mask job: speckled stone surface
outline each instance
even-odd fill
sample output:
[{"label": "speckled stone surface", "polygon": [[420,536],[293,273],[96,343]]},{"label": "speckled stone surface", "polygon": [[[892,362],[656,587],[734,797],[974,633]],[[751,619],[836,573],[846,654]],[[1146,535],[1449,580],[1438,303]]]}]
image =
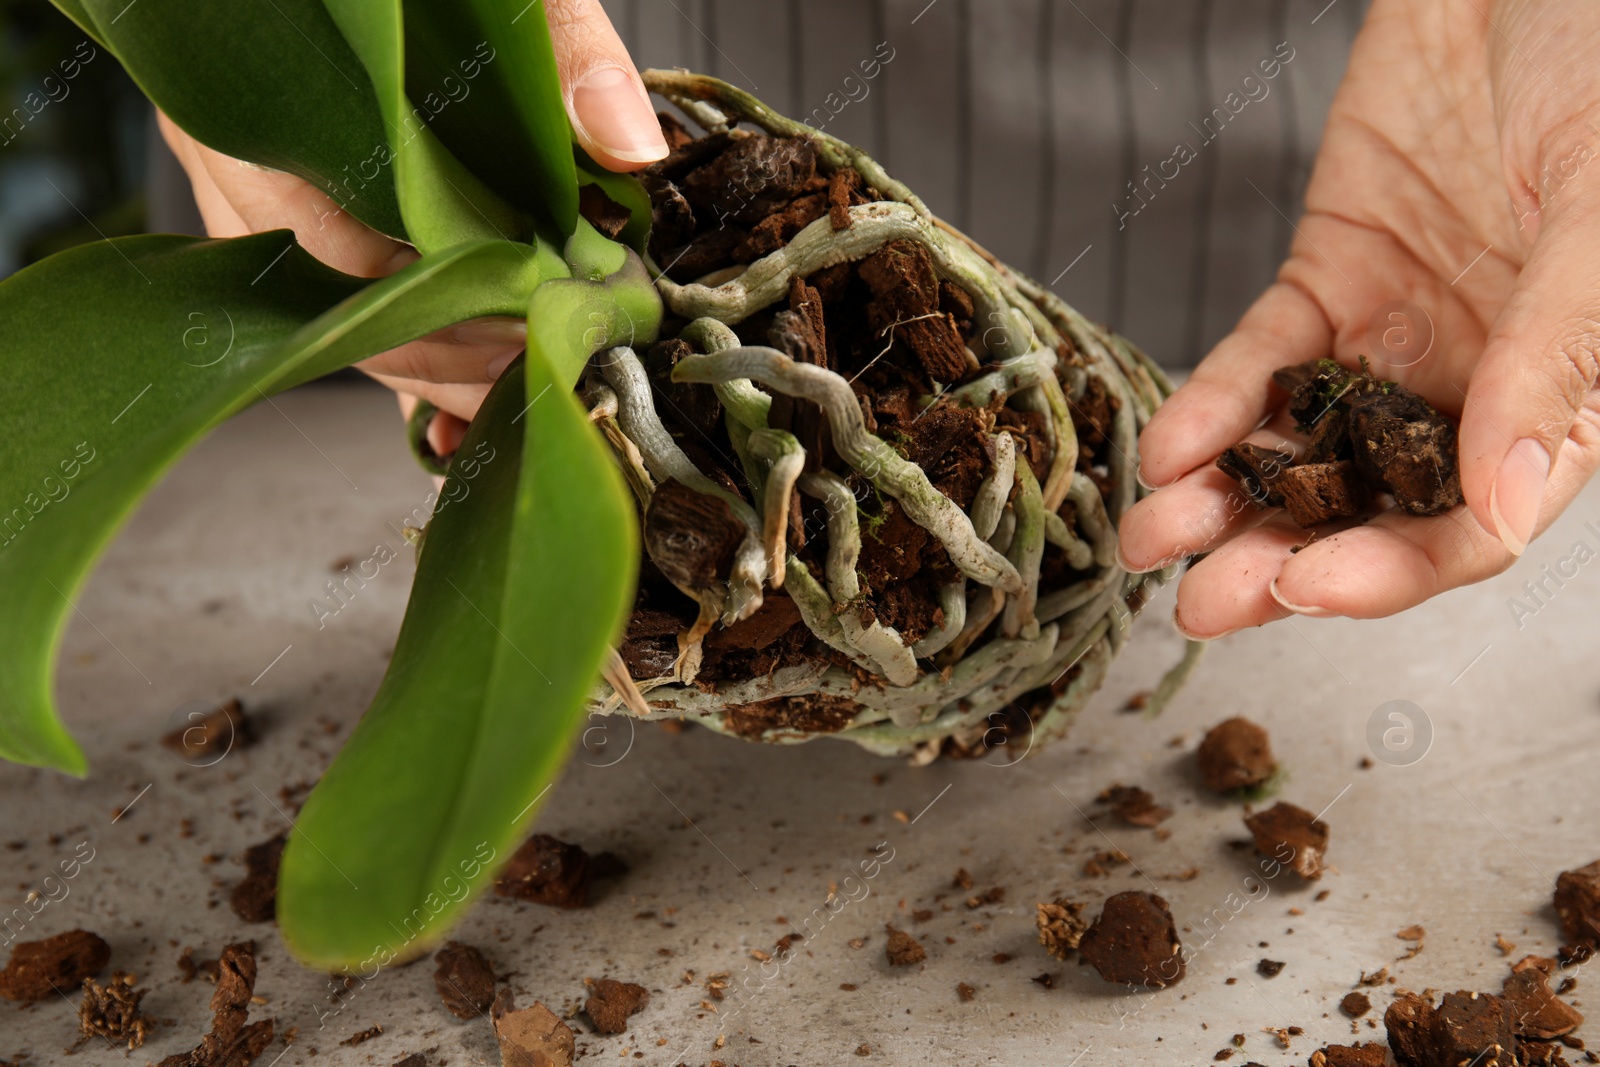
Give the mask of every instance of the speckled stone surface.
[{"label": "speckled stone surface", "polygon": [[[1362,972],[1388,965],[1398,984],[1373,990],[1376,1020],[1394,988],[1497,989],[1508,964],[1494,946],[1499,933],[1523,952],[1552,953],[1558,939],[1549,893],[1557,872],[1600,858],[1600,627],[1600,564],[1560,563],[1580,540],[1600,550],[1600,493],[1592,487],[1510,573],[1393,619],[1367,623],[1300,619],[1218,641],[1188,689],[1159,721],[1118,710],[1178,655],[1165,593],[1066,742],[1018,763],[1002,750],[985,762],[908,767],[826,740],[786,750],[599,719],[541,812],[538,828],[631,864],[580,912],[484,898],[454,936],[483,949],[525,1005],[539,999],[563,1016],[581,1006],[585,978],[614,977],[648,986],[651,1001],[622,1035],[602,1037],[577,1016],[578,1048],[587,1061],[773,1067],[851,1062],[1052,1065],[1203,1063],[1243,1033],[1241,1061],[1300,1065],[1320,1044],[1379,1036],[1337,1009]],[[208,1025],[209,984],[180,982],[179,952],[212,958],[227,941],[253,936],[260,946],[259,1006],[295,1043],[273,1043],[258,1064],[387,1065],[420,1051],[430,1064],[498,1064],[488,1020],[457,1021],[440,1006],[427,961],[392,969],[335,1002],[326,977],[294,964],[269,924],[246,926],[226,906],[244,848],[287,829],[285,815],[327,764],[379,682],[412,576],[409,548],[320,629],[312,608],[336,560],[368,557],[421,502],[430,485],[405,454],[391,399],[376,389],[320,385],[250,410],[186,459],[136,516],[79,599],[58,669],[60,701],[92,764],[85,782],[13,766],[0,767],[0,912],[19,941],[84,926],[111,942],[113,967],[136,972],[159,1028],[130,1057],[94,1039],[68,1060],[76,1012],[60,1000],[21,1010],[0,1003],[0,1060],[88,1066],[149,1062],[193,1046]],[[1314,886],[1255,880],[1238,806],[1201,794],[1192,753],[1206,727],[1237,713],[1266,725],[1289,776],[1280,794],[1331,823],[1330,872]],[[1157,994],[1129,993],[1045,955],[1035,940],[1034,902],[1062,894],[1098,905],[1122,889],[1152,889],[1169,901],[1192,957],[1183,983]],[[239,696],[262,726],[259,744],[198,768],[155,743],[186,711]],[[1427,755],[1383,750],[1386,708],[1374,732],[1387,760],[1362,770],[1373,713],[1391,700],[1411,701],[1432,727]],[[1141,785],[1174,810],[1168,838],[1116,823],[1094,797],[1112,782]],[[892,969],[883,955],[887,921],[922,940],[926,962]],[[884,861],[836,912],[825,901],[877,848]],[[46,887],[43,877],[86,841],[94,856],[70,881]],[[1085,861],[1115,847],[1132,859],[1101,878],[1084,875]],[[712,1002],[704,981],[729,971],[744,996]],[[782,967],[752,957],[799,932],[795,955]],[[1396,931],[1420,923],[1428,934],[1411,960]],[[1262,1028],[1304,1027],[1288,1051]],[[1004,899],[968,908],[966,898],[996,885]],[[384,1033],[353,1048],[338,1043],[377,1024]],[[1552,573],[1538,607],[1521,587]],[[1274,979],[1256,972],[1262,957],[1286,963]],[[951,887],[958,867],[972,873],[971,893]]]}]

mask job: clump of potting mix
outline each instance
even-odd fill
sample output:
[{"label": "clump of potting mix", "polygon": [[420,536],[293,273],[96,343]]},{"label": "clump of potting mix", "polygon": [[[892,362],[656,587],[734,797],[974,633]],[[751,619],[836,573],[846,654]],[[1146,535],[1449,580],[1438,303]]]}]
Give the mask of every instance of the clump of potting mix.
[{"label": "clump of potting mix", "polygon": [[1280,369],[1272,379],[1289,394],[1288,410],[1309,442],[1300,454],[1243,442],[1224,451],[1215,465],[1238,483],[1248,499],[1259,508],[1283,508],[1302,528],[1361,515],[1377,497],[1388,494],[1405,513],[1421,516],[1439,515],[1462,503],[1455,424],[1417,394],[1392,381],[1380,380],[1370,373],[1365,360],[1354,372],[1328,358]]}]

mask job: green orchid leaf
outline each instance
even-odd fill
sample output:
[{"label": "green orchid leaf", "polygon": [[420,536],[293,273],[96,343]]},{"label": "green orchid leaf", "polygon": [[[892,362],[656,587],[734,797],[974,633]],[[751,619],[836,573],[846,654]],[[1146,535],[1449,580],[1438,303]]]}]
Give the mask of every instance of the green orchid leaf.
[{"label": "green orchid leaf", "polygon": [[386,677],[366,714],[301,811],[283,857],[277,900],[279,926],[295,955],[324,969],[379,967],[420,954],[438,942],[526,832],[538,803],[567,755],[587,698],[631,605],[638,551],[632,502],[606,448],[568,388],[556,379],[540,343],[532,340],[528,354],[499,379],[459,447],[426,534],[408,609]]},{"label": "green orchid leaf", "polygon": [[567,262],[573,266],[574,278],[550,281],[535,291],[529,313],[530,345],[537,345],[550,354],[555,379],[564,389],[572,389],[588,359],[599,350],[620,345],[641,346],[657,340],[663,313],[660,297],[638,255],[602,238],[598,239],[624,258],[621,267],[602,280],[592,280],[604,259],[594,254],[601,246],[582,240],[587,223],[582,223],[566,250]]},{"label": "green orchid leaf", "polygon": [[[355,52],[371,80],[388,133],[388,149],[383,162],[392,164],[400,209],[413,242],[425,252],[476,239],[528,240],[533,236],[532,221],[493,192],[443,144],[429,124],[430,114],[425,106],[414,107],[406,92],[405,34],[400,0],[324,0],[326,9]],[[442,11],[455,5],[438,5]]]},{"label": "green orchid leaf", "polygon": [[319,263],[294,244],[290,231],[273,232],[225,241],[166,236],[129,237],[71,249],[0,282],[0,351],[6,355],[8,397],[29,414],[27,432],[0,435],[0,587],[7,591],[6,611],[0,613],[0,757],[82,774],[85,759],[55,715],[51,693],[55,649],[74,597],[91,563],[144,493],[188,447],[225,418],[268,395],[466,318],[518,312],[542,279],[567,272],[554,251],[496,242],[465,246],[423,259],[379,282],[345,276]]},{"label": "green orchid leaf", "polygon": [[436,0],[405,0],[407,66],[405,86],[448,148],[512,204],[538,217],[555,237],[571,234],[577,215],[577,193],[570,127],[550,40],[545,0],[468,0],[444,5]]},{"label": "green orchid leaf", "polygon": [[594,185],[610,199],[630,211],[630,220],[616,239],[640,254],[644,254],[652,221],[652,207],[649,197],[641,183],[630,174],[620,174],[607,170],[596,163],[580,148],[574,145],[573,150],[579,187]]},{"label": "green orchid leaf", "polygon": [[108,45],[144,93],[185,131],[219,152],[306,178],[363,223],[398,239],[408,239],[387,161],[390,149],[382,114],[371,81],[319,0],[139,0],[66,0],[58,6]]}]

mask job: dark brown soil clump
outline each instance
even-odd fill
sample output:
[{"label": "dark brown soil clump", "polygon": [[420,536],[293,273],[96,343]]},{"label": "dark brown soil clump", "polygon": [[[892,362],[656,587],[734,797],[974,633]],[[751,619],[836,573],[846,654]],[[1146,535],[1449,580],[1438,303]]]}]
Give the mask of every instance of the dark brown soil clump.
[{"label": "dark brown soil clump", "polygon": [[1341,1000],[1340,1005],[1341,1011],[1351,1018],[1360,1018],[1370,1012],[1372,1006],[1370,999],[1366,994],[1356,991],[1348,994]]},{"label": "dark brown soil clump", "polygon": [[1151,988],[1164,988],[1181,981],[1185,973],[1185,964],[1173,917],[1165,900],[1155,894],[1138,891],[1126,891],[1112,896],[1106,901],[1101,914],[1081,937],[1078,948],[1081,960],[1092,966],[1107,982]]},{"label": "dark brown soil clump", "polygon": [[210,712],[168,732],[159,739],[162,746],[191,761],[213,762],[234,749],[248,748],[255,740],[254,729],[239,700],[234,698]]},{"label": "dark brown soil clump", "polygon": [[103,970],[109,961],[111,952],[107,943],[96,934],[79,929],[41,940],[15,944],[5,970],[0,971],[0,998],[27,1004],[52,998],[58,994],[69,996],[87,979]]},{"label": "dark brown soil clump", "polygon": [[1329,826],[1307,811],[1287,802],[1279,802],[1270,809],[1245,817],[1245,823],[1254,836],[1256,850],[1262,855],[1284,865],[1306,880],[1319,879],[1323,870],[1323,858],[1329,842]]},{"label": "dark brown soil clump", "polygon": [[890,965],[900,967],[912,965],[926,960],[926,951],[921,942],[909,933],[887,925],[887,938],[885,949],[886,959]]},{"label": "dark brown soil clump", "polygon": [[627,1019],[645,1007],[649,999],[648,991],[642,986],[606,978],[591,982],[591,994],[585,1001],[584,1010],[601,1034],[617,1034],[627,1032]]},{"label": "dark brown soil clump", "polygon": [[1097,802],[1109,804],[1114,815],[1127,825],[1145,828],[1153,828],[1172,816],[1172,810],[1158,805],[1151,794],[1138,786],[1124,786],[1116,783],[1098,795]]},{"label": "dark brown soil clump", "polygon": [[1377,379],[1365,368],[1351,372],[1329,358],[1278,370],[1273,380],[1289,394],[1288,409],[1309,441],[1298,462],[1274,451],[1243,443],[1225,451],[1216,466],[1240,484],[1247,498],[1259,507],[1284,507],[1297,524],[1305,526],[1362,515],[1374,495],[1389,494],[1406,513],[1427,517],[1441,514],[1462,503],[1455,423],[1436,411],[1425,399],[1396,383]]},{"label": "dark brown soil clump", "polygon": [[487,957],[475,947],[451,940],[434,954],[436,968],[433,977],[435,988],[447,1010],[460,1019],[474,1019],[489,1011],[495,997],[495,975]]},{"label": "dark brown soil clump", "polygon": [[246,873],[245,878],[235,886],[230,895],[230,907],[240,919],[248,923],[272,922],[275,917],[275,903],[278,873],[282,855],[286,845],[286,835],[280,835],[267,841],[247,848],[243,857]]},{"label": "dark brown soil clump", "polygon": [[1389,1049],[1381,1043],[1373,1042],[1351,1046],[1331,1045],[1312,1053],[1309,1062],[1312,1067],[1390,1067],[1393,1062],[1389,1055]]},{"label": "dark brown soil clump", "polygon": [[1497,996],[1463,991],[1446,994],[1436,1009],[1425,999],[1409,992],[1396,998],[1384,1015],[1390,1046],[1402,1067],[1434,1067],[1467,1063],[1480,1067],[1515,1067],[1517,1043],[1513,1028],[1514,1018],[1509,1003]]},{"label": "dark brown soil clump", "polygon": [[1225,794],[1258,786],[1266,782],[1277,769],[1268,734],[1263,728],[1243,717],[1235,717],[1223,721],[1206,733],[1197,751],[1198,766],[1205,786],[1212,791]]},{"label": "dark brown soil clump", "polygon": [[521,845],[495,880],[495,894],[566,909],[582,908],[587,904],[591,882],[595,876],[594,861],[580,846],[564,842],[545,834],[534,834]]}]

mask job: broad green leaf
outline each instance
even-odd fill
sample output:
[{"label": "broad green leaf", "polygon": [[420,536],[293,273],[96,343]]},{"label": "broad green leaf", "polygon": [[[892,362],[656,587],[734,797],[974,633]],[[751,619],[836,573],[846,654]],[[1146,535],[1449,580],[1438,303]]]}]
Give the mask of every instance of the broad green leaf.
[{"label": "broad green leaf", "polygon": [[388,163],[389,143],[372,83],[319,0],[82,0],[65,0],[60,7],[81,24],[85,16],[149,98],[195,139],[223,153],[307,178],[361,222],[397,238],[408,239]]},{"label": "broad green leaf", "polygon": [[542,795],[566,757],[591,688],[631,603],[638,553],[633,506],[608,451],[535,339],[528,354],[500,378],[461,443],[425,536],[411,597],[389,669],[371,706],[302,809],[283,858],[277,901],[279,926],[294,954],[312,966],[361,970],[416,956],[434,946],[468,906],[473,894],[521,841]]},{"label": "broad green leaf", "polygon": [[[406,92],[406,57],[400,0],[324,0],[326,9],[359,58],[372,82],[388,133],[388,145],[400,209],[413,242],[425,252],[476,239],[529,240],[533,235],[531,223],[482,183],[440,140],[428,123],[429,110],[413,105]],[[457,7],[439,3],[441,10]]]},{"label": "broad green leaf", "polygon": [[0,617],[0,757],[82,774],[84,758],[55,715],[51,694],[55,647],[87,568],[149,487],[198,437],[243,407],[283,389],[468,317],[517,313],[542,278],[566,272],[553,251],[499,242],[470,245],[425,258],[383,281],[351,278],[324,266],[299,249],[288,230],[223,241],[146,235],[87,245],[62,253],[0,282],[0,349],[9,401],[27,414],[26,432],[0,435],[0,586],[6,597]]},{"label": "broad green leaf", "polygon": [[577,215],[577,195],[570,126],[552,50],[544,0],[464,0],[446,5],[435,0],[405,0],[407,65],[406,86],[412,99],[425,108],[441,140],[469,167],[512,204],[538,217],[556,236],[571,234]]}]

